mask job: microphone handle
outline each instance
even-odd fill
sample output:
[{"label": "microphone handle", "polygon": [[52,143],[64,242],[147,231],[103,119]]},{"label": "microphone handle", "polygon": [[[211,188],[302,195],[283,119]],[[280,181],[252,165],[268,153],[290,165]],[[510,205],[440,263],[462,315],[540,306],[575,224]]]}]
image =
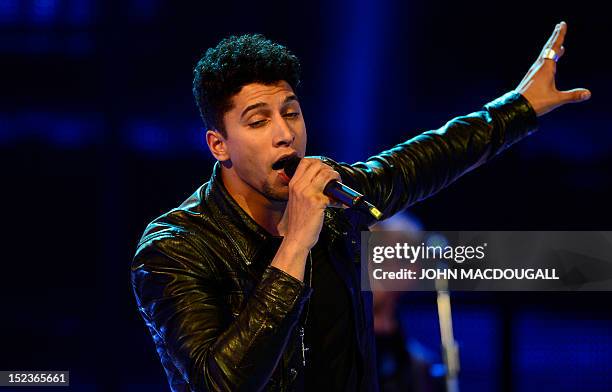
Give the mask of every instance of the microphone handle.
[{"label": "microphone handle", "polygon": [[382,219],[383,215],[375,206],[367,201],[364,196],[351,188],[335,180],[331,180],[325,187],[323,193],[328,196],[340,202],[348,207],[355,207],[366,211],[371,214],[374,218],[378,220]]},{"label": "microphone handle", "polygon": [[331,180],[325,187],[323,191],[324,194],[336,200],[349,207],[352,207],[358,204],[363,197],[361,194],[349,187],[335,180]]},{"label": "microphone handle", "polygon": [[[323,193],[328,196],[333,198],[349,208],[354,207],[363,209],[370,213],[374,218],[378,220],[382,219],[383,215],[377,208],[366,200],[365,200],[364,196],[351,188],[335,180],[331,180],[325,187]],[[292,178],[301,159],[297,156],[284,163],[284,170],[288,177]]]}]

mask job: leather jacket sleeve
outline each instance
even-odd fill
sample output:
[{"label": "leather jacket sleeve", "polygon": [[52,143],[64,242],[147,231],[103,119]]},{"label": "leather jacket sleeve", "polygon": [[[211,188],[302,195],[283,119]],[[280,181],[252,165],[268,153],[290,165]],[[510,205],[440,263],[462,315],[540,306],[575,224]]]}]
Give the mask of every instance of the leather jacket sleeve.
[{"label": "leather jacket sleeve", "polygon": [[311,290],[300,281],[276,268],[268,266],[263,275],[252,291],[242,311],[236,315],[232,315],[225,302],[224,280],[229,278],[218,273],[210,259],[213,252],[207,252],[195,238],[190,238],[185,234],[162,234],[139,246],[132,268],[132,284],[139,308],[159,347],[160,339],[167,352],[161,359],[165,367],[169,365],[178,370],[192,391],[252,391],[262,389],[269,380],[283,352]]},{"label": "leather jacket sleeve", "polygon": [[[436,193],[467,172],[488,161],[511,145],[534,131],[537,126],[537,116],[529,103],[520,93],[510,92],[486,105],[483,110],[452,119],[440,129],[425,132],[401,144],[370,158],[365,162],[359,162],[352,165],[336,163],[328,159],[323,159],[339,172],[343,182],[366,196],[387,218],[409,206]],[[354,224],[362,229],[377,222],[369,214],[357,212]]]}]

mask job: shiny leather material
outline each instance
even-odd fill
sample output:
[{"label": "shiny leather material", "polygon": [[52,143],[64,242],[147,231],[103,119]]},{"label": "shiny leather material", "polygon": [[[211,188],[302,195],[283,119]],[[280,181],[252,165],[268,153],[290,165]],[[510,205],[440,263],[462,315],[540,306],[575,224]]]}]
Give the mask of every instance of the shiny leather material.
[{"label": "shiny leather material", "polygon": [[[220,178],[220,166],[216,163],[211,179],[181,205],[151,222],[140,241],[131,269],[132,284],[139,311],[149,329],[173,391],[283,391],[300,389],[303,373],[296,324],[312,290],[290,275],[269,265],[283,238],[270,235],[244,212],[227,193]],[[537,124],[535,113],[524,97],[516,93],[509,93],[485,106],[484,110],[454,119],[438,130],[426,132],[364,162],[348,165],[321,158],[339,172],[344,183],[362,193],[388,217],[410,205],[435,193],[468,171],[485,162],[535,129]],[[371,293],[360,289],[360,232],[373,223],[371,215],[354,210],[341,210],[328,208],[323,227],[329,240],[326,245],[332,263],[344,282],[351,297],[358,349],[363,377],[360,381],[360,391],[378,391],[374,344]]]}]

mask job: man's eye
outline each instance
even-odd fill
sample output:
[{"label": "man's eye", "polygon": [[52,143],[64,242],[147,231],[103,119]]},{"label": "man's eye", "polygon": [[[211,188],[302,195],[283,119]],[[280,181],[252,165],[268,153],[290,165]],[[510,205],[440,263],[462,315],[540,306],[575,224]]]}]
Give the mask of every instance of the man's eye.
[{"label": "man's eye", "polygon": [[301,114],[298,112],[290,112],[292,113],[287,113],[283,116],[290,118],[296,118]]},{"label": "man's eye", "polygon": [[265,124],[266,120],[258,120],[260,121],[255,121],[248,124],[249,127],[253,128],[257,128],[263,126]]}]

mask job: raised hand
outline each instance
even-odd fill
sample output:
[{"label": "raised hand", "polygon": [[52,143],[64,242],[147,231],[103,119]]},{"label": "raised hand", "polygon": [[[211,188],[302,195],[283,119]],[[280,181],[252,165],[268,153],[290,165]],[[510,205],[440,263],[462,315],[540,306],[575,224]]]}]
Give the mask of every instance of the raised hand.
[{"label": "raised hand", "polygon": [[555,77],[557,65],[557,60],[562,57],[565,52],[563,45],[564,40],[567,30],[567,24],[561,21],[556,27],[548,41],[545,45],[537,59],[533,64],[519,85],[515,90],[523,95],[530,103],[539,117],[565,104],[579,102],[587,100],[591,97],[591,92],[584,88],[577,88],[565,91],[560,91],[556,89]]}]

